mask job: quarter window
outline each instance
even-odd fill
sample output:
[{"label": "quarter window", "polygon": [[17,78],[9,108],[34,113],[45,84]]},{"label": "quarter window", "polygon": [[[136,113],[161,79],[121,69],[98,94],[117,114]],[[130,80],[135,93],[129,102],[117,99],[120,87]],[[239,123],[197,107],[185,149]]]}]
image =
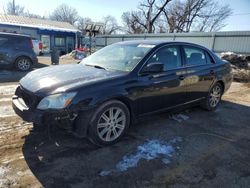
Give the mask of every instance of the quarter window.
[{"label": "quarter window", "polygon": [[204,51],[201,49],[193,47],[185,47],[184,45],[184,50],[185,54],[186,64],[187,66],[202,65],[206,64],[206,57]]},{"label": "quarter window", "polygon": [[211,64],[215,63],[212,57],[206,52],[206,54],[207,64]]},{"label": "quarter window", "polygon": [[180,50],[178,46],[167,46],[169,47],[164,47],[157,51],[150,59],[148,63],[159,62],[164,64],[164,71],[175,69],[181,67],[181,61]]}]

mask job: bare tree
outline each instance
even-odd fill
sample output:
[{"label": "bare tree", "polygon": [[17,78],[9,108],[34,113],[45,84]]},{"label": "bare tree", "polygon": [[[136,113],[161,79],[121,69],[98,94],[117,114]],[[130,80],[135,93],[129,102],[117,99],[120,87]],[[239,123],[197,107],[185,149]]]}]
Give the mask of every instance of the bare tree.
[{"label": "bare tree", "polygon": [[27,12],[24,7],[20,5],[17,5],[15,1],[16,0],[11,1],[7,2],[6,7],[7,7],[6,11],[4,8],[4,12],[7,14],[21,16],[32,18],[34,18],[45,19],[45,18],[37,14],[30,13],[27,9]]},{"label": "bare tree", "polygon": [[225,21],[232,13],[232,9],[228,6],[230,5],[217,6],[219,5],[215,2],[214,2],[212,3],[211,3],[210,7],[206,9],[204,13],[200,15],[200,20],[197,25],[196,27],[198,31],[202,32],[207,31],[211,32],[214,31],[218,31],[224,27],[226,26]]},{"label": "bare tree", "polygon": [[135,12],[131,11],[133,12],[127,12],[123,13],[122,18],[122,19],[124,26],[124,31],[130,34],[140,34],[145,33],[145,27],[141,25],[138,21],[138,18],[133,15],[138,15],[141,13],[139,12]]},{"label": "bare tree", "polygon": [[28,10],[26,13],[25,11],[22,15],[26,17],[32,18],[45,19],[45,18],[37,14],[30,13]]},{"label": "bare tree", "polygon": [[233,12],[228,5],[220,6],[217,1],[211,0],[187,0],[185,1],[175,1],[175,3],[168,7],[164,9],[164,13],[168,23],[169,32],[190,32],[191,30],[208,31],[213,31],[221,29],[225,25],[223,24],[228,17]]},{"label": "bare tree", "polygon": [[[171,0],[145,0],[141,2],[138,7],[138,11],[132,11],[129,13],[127,12],[123,14],[122,18],[127,27],[135,26],[141,30],[139,31],[143,31],[149,33],[154,33],[155,31],[155,24],[157,21],[157,20],[161,15],[167,5]],[[128,25],[128,23],[132,24],[134,25]],[[129,30],[135,30],[131,28],[130,28]]]},{"label": "bare tree", "polygon": [[6,13],[12,15],[20,15],[24,14],[24,7],[20,5],[18,5],[14,2],[16,1],[15,0],[7,2],[7,8]]},{"label": "bare tree", "polygon": [[120,27],[117,22],[116,18],[110,15],[103,17],[102,21],[103,25],[103,34],[109,34],[107,35],[114,34],[119,30],[120,30]]},{"label": "bare tree", "polygon": [[68,22],[68,23],[72,24],[76,23],[76,22],[78,19],[79,18],[78,13],[76,9],[65,4],[62,4],[60,5],[54,10],[50,16],[50,19],[58,21]]},{"label": "bare tree", "polygon": [[91,23],[92,21],[92,19],[87,17],[82,18],[84,17],[79,17],[78,21],[76,23],[78,29],[83,33],[85,32],[85,29],[86,23]]}]

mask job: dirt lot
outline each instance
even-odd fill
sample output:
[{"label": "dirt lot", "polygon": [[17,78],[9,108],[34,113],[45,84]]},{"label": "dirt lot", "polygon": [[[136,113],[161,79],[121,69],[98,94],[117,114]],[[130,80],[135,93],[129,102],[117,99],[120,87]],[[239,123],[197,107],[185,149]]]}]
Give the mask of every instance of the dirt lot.
[{"label": "dirt lot", "polygon": [[[0,83],[11,82],[16,82],[20,80],[21,78],[27,74],[27,72],[21,72],[13,70],[12,71],[6,70],[1,70],[0,75]],[[46,67],[51,65],[51,59],[50,57],[42,56],[38,56],[38,59],[39,63],[35,65],[34,69]],[[67,64],[74,63],[72,64],[79,62],[79,60],[75,60],[71,58],[66,59],[66,58],[59,60],[59,64]],[[13,76],[14,75],[16,76]]]},{"label": "dirt lot", "polygon": [[[159,115],[151,116],[146,119],[141,120],[130,128],[129,132],[121,142],[111,147],[99,148],[94,147],[85,140],[77,139],[54,127],[49,131],[45,128],[34,129],[32,124],[24,122],[13,113],[11,106],[11,97],[18,82],[5,82],[0,85],[0,187],[115,187],[173,187],[177,188],[188,187],[249,187],[250,179],[250,84],[233,83],[232,87],[224,96],[220,107],[214,112],[208,112],[198,108],[194,108],[181,112],[182,116],[177,118],[180,122],[169,118],[169,114],[164,113]],[[7,73],[8,71],[0,71],[0,79],[2,72]]]}]

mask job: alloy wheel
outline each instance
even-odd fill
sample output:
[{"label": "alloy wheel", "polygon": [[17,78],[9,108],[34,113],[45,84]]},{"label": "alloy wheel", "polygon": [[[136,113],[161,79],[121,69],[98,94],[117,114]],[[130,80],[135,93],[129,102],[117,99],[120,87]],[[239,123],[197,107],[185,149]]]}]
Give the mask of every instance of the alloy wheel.
[{"label": "alloy wheel", "polygon": [[31,65],[30,60],[26,58],[22,58],[18,60],[17,65],[20,70],[25,71],[29,70],[29,69]]},{"label": "alloy wheel", "polygon": [[97,132],[100,139],[104,141],[109,142],[113,141],[119,137],[123,132],[125,128],[126,124],[126,117],[125,113],[121,108],[117,107],[112,107],[108,109],[100,116],[100,117],[97,124]]},{"label": "alloy wheel", "polygon": [[215,107],[217,106],[220,101],[221,97],[221,87],[219,85],[215,85],[217,86],[213,87],[212,91],[210,93],[209,102],[210,106],[214,108]]}]

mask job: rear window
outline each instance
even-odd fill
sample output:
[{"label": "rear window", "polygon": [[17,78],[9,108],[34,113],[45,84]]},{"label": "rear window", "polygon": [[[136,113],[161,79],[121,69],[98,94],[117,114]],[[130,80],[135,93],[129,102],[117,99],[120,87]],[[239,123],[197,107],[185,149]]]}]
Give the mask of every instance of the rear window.
[{"label": "rear window", "polygon": [[13,38],[13,42],[14,42],[16,46],[27,48],[30,47],[30,39],[25,37],[16,37],[18,38]]}]

